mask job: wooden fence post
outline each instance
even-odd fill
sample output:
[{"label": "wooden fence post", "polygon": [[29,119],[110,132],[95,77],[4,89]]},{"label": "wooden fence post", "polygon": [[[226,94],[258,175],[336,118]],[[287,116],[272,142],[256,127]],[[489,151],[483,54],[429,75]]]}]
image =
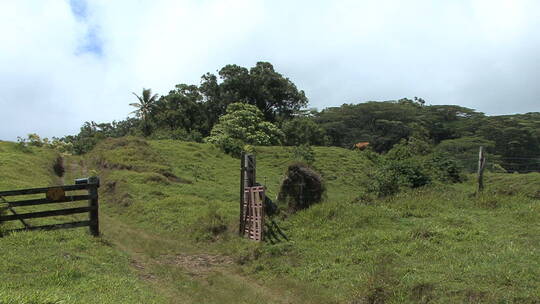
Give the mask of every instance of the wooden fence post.
[{"label": "wooden fence post", "polygon": [[239,235],[243,235],[244,231],[244,202],[245,180],[245,152],[242,152],[241,155],[240,176],[240,202],[239,206],[240,210],[239,227]]},{"label": "wooden fence post", "polygon": [[240,183],[240,214],[239,231],[239,235],[244,235],[245,231],[245,225],[247,212],[245,209],[245,188],[255,186],[256,180],[256,161],[254,155],[243,152],[242,151],[241,158]]},{"label": "wooden fence post", "polygon": [[477,193],[478,193],[482,192],[484,188],[483,177],[483,172],[485,167],[486,161],[485,155],[484,152],[484,147],[480,145],[479,151],[478,170],[477,174],[478,184],[478,188]]},{"label": "wooden fence post", "polygon": [[88,180],[89,207],[91,208],[89,212],[89,216],[90,224],[89,226],[91,234],[96,237],[100,235],[99,226],[99,209],[98,197],[99,177],[89,177]]}]

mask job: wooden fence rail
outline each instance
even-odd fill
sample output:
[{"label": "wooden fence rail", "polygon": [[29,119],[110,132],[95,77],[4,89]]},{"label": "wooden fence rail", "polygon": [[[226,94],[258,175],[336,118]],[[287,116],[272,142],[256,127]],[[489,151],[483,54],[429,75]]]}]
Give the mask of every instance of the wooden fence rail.
[{"label": "wooden fence rail", "polygon": [[[88,226],[91,234],[95,236],[99,236],[98,199],[99,178],[95,177],[82,179],[77,179],[74,185],[59,186],[51,187],[26,189],[5,191],[0,191],[0,203],[4,203],[13,214],[0,216],[0,223],[10,221],[20,220],[26,228],[14,229],[7,231],[8,232],[24,230],[39,230],[37,229],[50,230],[81,227]],[[55,216],[62,216],[82,213],[89,213],[89,220],[38,226],[32,226],[23,220],[27,219],[40,218]],[[23,213],[18,213],[12,208],[17,207],[40,205],[59,203],[70,203],[77,201],[88,201],[88,206],[35,212]],[[25,195],[41,194],[45,193],[45,198],[23,200],[9,201],[5,197],[11,197]],[[88,195],[66,195],[66,191],[76,191],[78,190],[88,190]]]}]

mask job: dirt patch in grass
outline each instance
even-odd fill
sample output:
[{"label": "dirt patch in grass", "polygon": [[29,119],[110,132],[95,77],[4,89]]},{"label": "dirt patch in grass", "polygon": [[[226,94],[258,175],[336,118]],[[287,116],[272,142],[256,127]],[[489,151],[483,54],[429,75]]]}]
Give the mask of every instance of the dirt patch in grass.
[{"label": "dirt patch in grass", "polygon": [[132,205],[133,201],[133,196],[129,193],[125,191],[121,190],[120,181],[109,181],[104,184],[102,191],[107,194],[108,197],[107,201],[116,204],[126,207]]},{"label": "dirt patch in grass", "polygon": [[182,267],[187,270],[191,274],[196,275],[200,275],[205,274],[212,271],[214,268],[223,266],[233,264],[233,259],[229,257],[220,255],[202,254],[189,255],[185,254],[181,254],[174,256],[166,256],[162,261],[163,263],[168,264],[177,265]]},{"label": "dirt patch in grass", "polygon": [[178,183],[189,184],[193,184],[193,181],[183,178],[177,176],[173,173],[169,171],[165,170],[161,170],[159,173],[166,178],[167,178],[168,181]]}]

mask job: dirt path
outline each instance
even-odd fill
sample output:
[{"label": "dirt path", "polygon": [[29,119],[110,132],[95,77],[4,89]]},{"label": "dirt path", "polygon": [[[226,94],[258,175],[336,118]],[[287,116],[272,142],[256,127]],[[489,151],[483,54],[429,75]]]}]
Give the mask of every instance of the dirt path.
[{"label": "dirt path", "polygon": [[[170,303],[234,303],[298,303],[282,290],[273,290],[241,274],[234,262],[230,257],[194,251],[194,249],[185,246],[176,240],[169,239],[143,231],[128,225],[106,214],[101,214],[103,238],[130,256],[132,265],[141,279],[145,281],[160,293],[170,299]],[[183,286],[191,286],[188,290]]]}]

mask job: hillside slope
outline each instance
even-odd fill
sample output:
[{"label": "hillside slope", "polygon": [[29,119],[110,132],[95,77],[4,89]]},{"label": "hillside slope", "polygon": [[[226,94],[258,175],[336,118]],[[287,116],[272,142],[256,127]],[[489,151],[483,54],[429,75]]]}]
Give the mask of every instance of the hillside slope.
[{"label": "hillside slope", "polygon": [[[360,153],[338,148],[315,148],[315,167],[320,170],[329,186],[326,202],[284,219],[275,219],[291,241],[258,245],[235,238],[238,209],[238,160],[225,155],[209,145],[171,141],[138,142],[135,138],[106,141],[90,155],[90,162],[98,165],[115,190],[111,193],[104,187],[104,197],[113,197],[106,209],[126,223],[178,240],[200,252],[211,252],[234,257],[244,274],[257,279],[265,285],[288,290],[292,293],[314,295],[322,302],[416,302],[420,301],[451,302],[491,302],[502,299],[508,302],[538,302],[540,290],[534,278],[540,277],[539,231],[540,205],[538,190],[540,174],[516,175],[487,175],[487,193],[475,198],[473,182],[455,185],[436,185],[408,192],[374,202],[361,203],[354,199],[360,192],[372,164]],[[292,153],[286,147],[257,148],[258,181],[267,185],[270,197],[275,197],[283,173],[292,159]]]},{"label": "hillside slope", "polygon": [[[21,232],[0,238],[0,303],[118,303],[163,302],[162,297],[141,283],[131,265],[129,257],[103,240],[93,238],[84,230],[65,230],[49,232]],[[50,149],[31,147],[25,148],[13,143],[0,142],[0,189],[4,190],[47,186],[60,183],[60,179],[53,174],[52,165],[58,154]],[[10,222],[2,228],[18,228],[19,223]],[[19,213],[37,210],[36,208],[16,208]],[[32,219],[31,224],[43,224],[39,219]]]},{"label": "hillside slope", "polygon": [[[315,166],[322,174],[327,184],[328,193],[324,202],[293,215],[281,215],[274,219],[288,238],[257,244],[237,237],[239,172],[239,162],[210,145],[172,141],[145,141],[134,137],[103,141],[85,158],[70,157],[65,160],[69,169],[66,180],[90,174],[94,169],[103,180],[100,190],[103,239],[112,244],[111,255],[123,250],[132,262],[130,271],[124,255],[105,258],[117,262],[119,267],[110,269],[110,276],[136,277],[134,297],[159,302],[182,303],[465,303],[535,303],[540,301],[540,288],[537,283],[540,272],[540,174],[487,174],[486,179],[487,190],[483,195],[475,196],[473,181],[454,185],[437,184],[369,202],[356,199],[363,189],[373,165],[364,154],[340,148],[315,148]],[[271,199],[276,196],[282,176],[293,157],[291,149],[280,147],[256,147],[258,181],[266,185]],[[46,164],[55,157],[50,156],[27,161]],[[16,241],[12,245],[20,251],[25,250],[25,243]],[[67,233],[87,238],[82,229]],[[82,248],[98,261],[104,257]],[[78,280],[64,280],[64,289]],[[20,288],[32,286],[20,282]]]}]

